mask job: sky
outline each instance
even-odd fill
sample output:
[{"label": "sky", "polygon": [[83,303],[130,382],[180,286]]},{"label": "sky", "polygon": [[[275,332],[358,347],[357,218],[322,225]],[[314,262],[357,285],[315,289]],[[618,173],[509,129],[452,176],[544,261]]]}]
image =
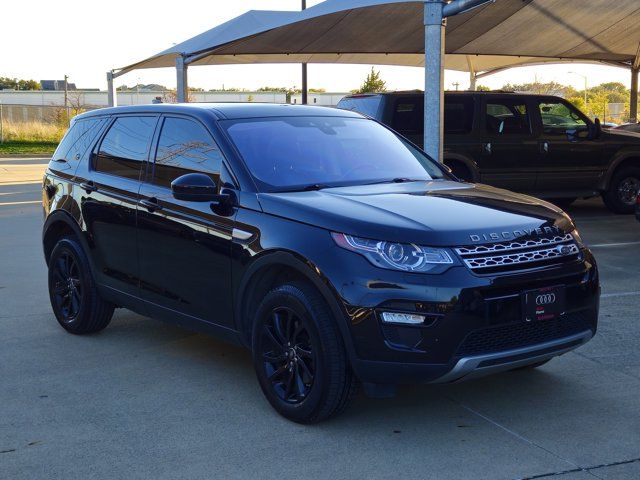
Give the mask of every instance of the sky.
[{"label": "sky", "polygon": [[[275,10],[295,10],[300,8],[301,0],[181,0],[177,2],[166,2],[139,0],[111,0],[104,2],[69,0],[62,2],[32,0],[27,10],[21,2],[9,1],[2,4],[2,34],[0,44],[0,76],[33,79],[62,79],[65,74],[79,87],[106,89],[106,71],[144,59],[252,9]],[[240,65],[228,66],[194,67],[189,70],[189,86],[208,89],[233,87],[255,89],[264,86],[300,87],[300,68],[296,65]],[[612,67],[574,64],[517,68],[484,78],[478,84],[500,89],[505,83],[549,82],[554,81],[583,89],[586,75],[590,87],[607,81],[620,81],[629,87],[630,77],[628,70]],[[356,89],[362,82],[372,65],[309,65],[309,86],[333,92],[343,92]],[[422,68],[379,66],[380,70],[389,90],[423,89],[424,77]],[[175,89],[175,74],[173,69],[152,69],[131,72],[116,80],[117,85],[128,85],[156,83]],[[469,78],[467,73],[447,71],[445,75],[445,88],[454,90],[456,82],[461,90],[468,87]],[[307,0],[308,7],[317,4],[320,0]]]}]

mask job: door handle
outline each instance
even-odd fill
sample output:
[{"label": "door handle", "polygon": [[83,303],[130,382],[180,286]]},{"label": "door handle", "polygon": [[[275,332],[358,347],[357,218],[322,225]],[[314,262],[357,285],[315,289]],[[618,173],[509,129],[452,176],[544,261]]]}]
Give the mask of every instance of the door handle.
[{"label": "door handle", "polygon": [[157,198],[153,197],[149,199],[143,199],[139,201],[139,205],[145,208],[151,213],[156,212],[154,211],[162,210],[162,206],[158,202]]},{"label": "door handle", "polygon": [[98,190],[97,186],[95,185],[93,181],[88,181],[86,182],[80,183],[80,187],[88,194],[90,194]]},{"label": "door handle", "polygon": [[484,153],[489,155],[492,154],[492,144],[490,143],[484,143],[483,146]]},{"label": "door handle", "polygon": [[540,144],[540,149],[541,153],[548,154],[549,152],[549,143],[546,141],[545,141]]}]

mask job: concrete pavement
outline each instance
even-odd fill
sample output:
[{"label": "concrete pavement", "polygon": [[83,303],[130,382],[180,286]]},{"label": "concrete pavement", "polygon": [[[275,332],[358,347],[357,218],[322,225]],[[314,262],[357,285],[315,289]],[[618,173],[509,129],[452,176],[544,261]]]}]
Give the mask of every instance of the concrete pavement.
[{"label": "concrete pavement", "polygon": [[49,307],[40,240],[42,213],[39,203],[43,161],[0,160],[0,479],[70,479],[105,478],[204,479],[223,478],[480,479],[557,478],[561,480],[640,479],[640,463],[640,225],[631,218],[612,215],[597,200],[579,202],[571,210],[587,243],[592,244],[602,272],[603,293],[600,332],[589,344],[532,372],[513,372],[456,385],[403,387],[394,400],[373,400],[360,396],[346,413],[333,421],[310,427],[296,425],[277,416],[260,393],[247,351],[118,309],[111,325],[99,335],[78,337],[67,334],[57,325]]}]

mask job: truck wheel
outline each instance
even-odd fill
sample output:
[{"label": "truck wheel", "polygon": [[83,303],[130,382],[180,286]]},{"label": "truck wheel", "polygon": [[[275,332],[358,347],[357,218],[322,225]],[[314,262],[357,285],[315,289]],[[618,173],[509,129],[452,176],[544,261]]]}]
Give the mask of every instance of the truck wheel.
[{"label": "truck wheel", "polygon": [[615,172],[611,181],[608,191],[603,194],[603,199],[606,206],[615,213],[622,214],[630,214],[634,213],[638,193],[640,190],[640,167],[632,166],[621,168]]},{"label": "truck wheel", "polygon": [[85,334],[97,332],[103,329],[110,323],[114,310],[114,306],[100,297],[90,271],[90,265],[87,257],[82,247],[74,237],[65,237],[58,241],[51,254],[48,264],[48,282],[50,301],[57,320],[66,331],[75,334]]},{"label": "truck wheel", "polygon": [[342,338],[335,321],[322,297],[310,286],[298,282],[279,286],[267,294],[258,308],[252,334],[253,363],[262,391],[275,410],[287,419],[300,423],[312,423],[319,422],[337,414],[346,408],[356,391],[356,381],[349,365]]},{"label": "truck wheel", "polygon": [[445,164],[451,168],[452,174],[460,180],[466,182],[473,183],[473,176],[471,172],[467,166],[457,161],[446,162],[445,160]]}]

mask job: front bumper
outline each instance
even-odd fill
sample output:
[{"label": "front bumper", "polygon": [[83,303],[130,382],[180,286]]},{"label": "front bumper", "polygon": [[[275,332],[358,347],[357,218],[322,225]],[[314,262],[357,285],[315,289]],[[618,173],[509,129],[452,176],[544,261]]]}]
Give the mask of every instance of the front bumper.
[{"label": "front bumper", "polygon": [[[364,382],[385,384],[439,382],[453,382],[541,362],[579,347],[591,339],[597,330],[600,288],[596,263],[589,251],[584,248],[578,260],[542,269],[505,275],[479,276],[462,267],[455,267],[440,275],[411,275],[379,270],[361,262],[348,269],[349,281],[334,286],[343,298],[351,339],[349,348],[354,372]],[[566,313],[557,319],[533,322],[523,322],[521,295],[524,291],[558,285],[566,286]],[[384,324],[379,317],[382,310],[427,314],[430,324],[417,327]],[[351,256],[337,259],[343,272],[345,262],[359,262]],[[354,272],[358,272],[358,278],[354,279]]]}]

